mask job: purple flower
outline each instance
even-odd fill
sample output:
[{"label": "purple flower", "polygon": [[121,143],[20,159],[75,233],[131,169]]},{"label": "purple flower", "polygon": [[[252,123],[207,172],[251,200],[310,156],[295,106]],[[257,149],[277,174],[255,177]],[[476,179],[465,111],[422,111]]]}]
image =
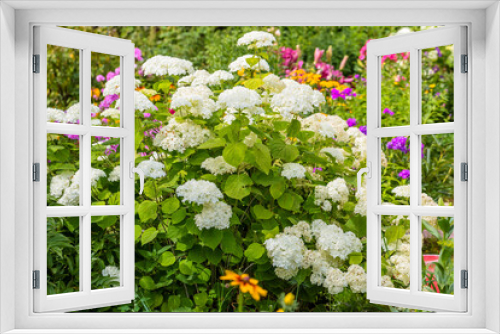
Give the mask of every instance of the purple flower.
[{"label": "purple flower", "polygon": [[394,112],[388,108],[385,108],[383,111],[384,114],[389,114],[391,116],[395,115],[394,114]]},{"label": "purple flower", "polygon": [[113,72],[108,72],[106,76],[106,80],[108,81],[112,79],[112,78],[116,76],[117,75]]},{"label": "purple flower", "polygon": [[79,135],[67,135],[68,138],[73,140],[77,140],[79,139]]},{"label": "purple flower", "polygon": [[135,56],[136,60],[141,61],[143,61],[142,52],[139,48],[135,48]]},{"label": "purple flower", "polygon": [[359,74],[355,74],[354,77],[355,79],[359,79],[360,78]]},{"label": "purple flower", "polygon": [[424,158],[424,148],[425,146],[423,142],[421,145],[421,157]]},{"label": "purple flower", "polygon": [[367,135],[367,126],[360,126],[359,129],[363,134]]},{"label": "purple flower", "polygon": [[107,149],[106,147],[105,154],[109,156],[110,154],[118,152],[117,151],[118,146],[119,148],[119,144],[115,144],[117,145],[110,145]]},{"label": "purple flower", "polygon": [[109,120],[106,118],[102,118],[101,122],[102,120],[102,123],[107,124],[109,123]]},{"label": "purple flower", "polygon": [[434,48],[436,49],[438,56],[438,57],[442,57],[443,56],[441,51],[439,47]]},{"label": "purple flower", "polygon": [[144,113],[143,112],[144,118],[148,118],[152,116],[151,115],[150,113]]},{"label": "purple flower", "polygon": [[319,167],[315,167],[314,169],[313,167],[313,173],[316,173],[316,170],[323,171],[323,169]]},{"label": "purple flower", "polygon": [[355,126],[357,123],[356,119],[354,118],[350,118],[346,121],[348,126],[351,127]]},{"label": "purple flower", "polygon": [[115,101],[119,99],[119,95],[115,94],[111,94],[106,96],[105,96],[104,100],[100,103],[99,107],[102,109],[107,108],[109,108],[111,104]]},{"label": "purple flower", "polygon": [[405,154],[409,152],[409,146],[406,145],[407,141],[407,138],[405,137],[394,137],[391,141],[387,143],[386,148],[387,146],[387,149],[399,150],[403,153]]},{"label": "purple flower", "polygon": [[116,68],[115,70],[115,74],[118,75],[120,74],[120,68]]},{"label": "purple flower", "polygon": [[355,97],[356,95],[356,94],[349,86],[341,91],[340,91],[335,88],[334,87],[331,91],[331,98],[335,100],[336,99],[341,98],[345,100],[347,96],[348,97]]},{"label": "purple flower", "polygon": [[105,80],[105,77],[102,75],[97,75],[96,78],[97,82],[101,82]]},{"label": "purple flower", "polygon": [[410,176],[410,170],[405,169],[401,171],[398,175],[400,178],[404,179],[408,179]]}]

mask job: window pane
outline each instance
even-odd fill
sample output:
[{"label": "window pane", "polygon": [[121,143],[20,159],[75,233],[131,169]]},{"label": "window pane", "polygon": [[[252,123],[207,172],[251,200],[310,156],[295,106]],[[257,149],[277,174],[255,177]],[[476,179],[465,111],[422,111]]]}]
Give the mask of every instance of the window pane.
[{"label": "window pane", "polygon": [[422,102],[421,106],[422,114],[422,124],[441,123],[454,121],[454,56],[453,45],[444,46],[421,50],[422,72]]},{"label": "window pane", "polygon": [[91,115],[91,124],[95,126],[103,126],[120,127],[120,111],[116,102],[119,98],[121,85],[120,78],[120,56],[91,52],[91,62],[92,69],[91,77],[92,87],[91,102],[92,106]]},{"label": "window pane", "polygon": [[79,171],[80,163],[80,136],[68,134],[47,134],[47,206],[76,206],[80,205],[80,181],[81,176]]},{"label": "window pane", "polygon": [[121,228],[120,216],[93,216],[91,219],[91,228],[92,258],[91,289],[100,289],[120,286],[120,226]]},{"label": "window pane", "polygon": [[92,205],[120,205],[120,177],[121,173],[120,164],[120,138],[100,137],[92,137],[91,160],[91,179],[92,189],[91,193],[92,199],[91,198]]},{"label": "window pane", "polygon": [[410,173],[410,137],[390,137],[381,139],[381,192],[382,204],[408,205],[410,200],[410,181],[409,177]]},{"label": "window pane", "polygon": [[69,123],[74,124],[79,123],[80,117],[80,107],[79,103],[80,99],[80,87],[79,62],[80,50],[57,46],[47,45],[47,122],[64,123]]},{"label": "window pane", "polygon": [[388,55],[381,57],[381,126],[386,127],[410,125],[410,119],[410,56],[409,51],[405,53]]},{"label": "window pane", "polygon": [[453,237],[454,219],[450,217],[421,217],[422,225],[422,291],[447,294],[453,294],[454,290],[454,241]]},{"label": "window pane", "polygon": [[407,216],[381,216],[382,247],[381,252],[381,275],[380,286],[384,287],[405,289],[409,288],[410,280],[410,222]]},{"label": "window pane", "polygon": [[80,291],[79,284],[79,263],[80,217],[55,218],[49,217],[47,220],[47,294],[50,295]]},{"label": "window pane", "polygon": [[440,205],[453,206],[454,200],[454,134],[439,134],[437,135],[425,135],[421,136],[422,144],[422,201],[421,205],[426,206],[434,206],[439,203]]}]

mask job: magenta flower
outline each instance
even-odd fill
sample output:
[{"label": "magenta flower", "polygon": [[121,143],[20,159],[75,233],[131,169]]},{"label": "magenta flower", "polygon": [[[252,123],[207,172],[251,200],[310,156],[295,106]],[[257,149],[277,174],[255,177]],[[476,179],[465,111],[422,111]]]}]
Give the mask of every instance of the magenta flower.
[{"label": "magenta flower", "polygon": [[119,144],[115,144],[117,145],[110,145],[107,149],[106,147],[105,154],[109,156],[110,154],[118,152],[117,151],[118,146],[119,148]]},{"label": "magenta flower", "polygon": [[115,77],[117,75],[113,72],[108,72],[106,76],[106,80],[108,81]]},{"label": "magenta flower", "polygon": [[398,176],[403,179],[408,179],[410,176],[410,170],[405,169],[399,173]]},{"label": "magenta flower", "polygon": [[106,118],[102,118],[101,122],[102,120],[102,123],[107,124],[109,123],[109,120]]},{"label": "magenta flower", "polygon": [[324,170],[320,167],[316,167],[314,168],[313,169],[313,173],[316,173],[316,170],[321,171],[322,171]]},{"label": "magenta flower", "polygon": [[102,75],[97,75],[96,78],[97,82],[101,82],[105,80],[105,77]]},{"label": "magenta flower", "polygon": [[367,40],[364,46],[360,49],[359,54],[359,60],[364,60],[366,58],[367,52],[367,45],[370,41],[371,40]]},{"label": "magenta flower", "polygon": [[345,100],[347,96],[348,97],[355,97],[356,95],[356,93],[351,89],[353,88],[348,87],[341,91],[337,90],[339,89],[333,88],[331,91],[331,98],[335,100],[336,99],[341,98]]},{"label": "magenta flower", "polygon": [[139,48],[135,48],[135,51],[134,52],[136,60],[141,61],[143,61],[142,52]]},{"label": "magenta flower", "polygon": [[355,126],[357,123],[356,119],[354,118],[350,118],[346,121],[348,126],[351,127]]},{"label": "magenta flower", "polygon": [[118,75],[120,74],[120,68],[119,67],[115,69],[115,74]]},{"label": "magenta flower", "polygon": [[319,48],[316,48],[314,54],[314,64],[316,64],[322,61],[321,60],[321,59],[324,53],[324,50],[320,50]]},{"label": "magenta flower", "polygon": [[76,140],[80,139],[79,138],[79,135],[66,135],[69,139]]},{"label": "magenta flower", "polygon": [[170,114],[174,115],[175,114],[175,110],[170,108],[169,111]]},{"label": "magenta flower", "polygon": [[113,94],[105,96],[104,100],[99,104],[99,107],[102,109],[109,108],[111,104],[115,101],[119,99],[119,95],[115,94]]},{"label": "magenta flower", "polygon": [[395,62],[397,61],[397,54],[389,54],[391,55],[386,55],[382,56],[382,58],[381,62],[384,63],[387,59],[391,60]]},{"label": "magenta flower", "polygon": [[367,135],[367,126],[360,126],[359,129],[363,134]]},{"label": "magenta flower", "polygon": [[405,137],[393,137],[391,141],[386,144],[387,149],[398,150],[405,154],[409,152],[409,144],[407,147],[407,138]]},{"label": "magenta flower", "polygon": [[383,111],[384,114],[389,114],[391,116],[395,115],[394,114],[394,112],[388,108],[385,108]]},{"label": "magenta flower", "polygon": [[144,113],[143,112],[144,118],[148,118],[152,116],[151,115],[150,113]]}]

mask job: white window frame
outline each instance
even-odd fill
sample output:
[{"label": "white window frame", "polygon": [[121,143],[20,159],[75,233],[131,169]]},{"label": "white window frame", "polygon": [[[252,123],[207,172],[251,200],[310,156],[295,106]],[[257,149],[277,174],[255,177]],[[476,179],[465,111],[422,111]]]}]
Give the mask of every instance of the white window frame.
[{"label": "white window frame", "polygon": [[[39,72],[33,75],[34,94],[33,98],[34,118],[34,162],[39,164],[39,181],[33,184],[34,220],[34,269],[39,271],[39,288],[34,290],[34,312],[72,311],[104,306],[130,303],[135,297],[134,243],[135,203],[134,175],[131,170],[135,164],[135,150],[134,67],[134,44],[126,40],[61,28],[42,26],[35,26],[34,31],[34,53],[39,55]],[[80,223],[79,258],[79,292],[47,295],[47,217],[79,217]],[[49,123],[46,118],[47,96],[47,50],[47,44],[78,50],[79,84],[80,124]],[[80,136],[80,206],[47,206],[47,134],[71,134]],[[121,115],[120,127],[91,126],[90,106],[91,102],[91,52],[115,56],[120,59]],[[92,260],[91,255],[91,216],[119,216],[120,236],[119,286],[112,288],[92,290],[91,285]],[[120,205],[91,206],[91,153],[93,136],[120,138]]]},{"label": "white window frame", "polygon": [[[371,168],[367,184],[368,197],[367,210],[367,274],[367,297],[371,302],[389,305],[411,307],[427,310],[442,310],[464,312],[467,308],[467,290],[460,287],[461,270],[467,270],[467,182],[460,180],[461,163],[467,163],[467,133],[466,129],[467,101],[467,73],[462,73],[461,67],[462,55],[467,55],[466,27],[457,25],[374,40],[368,44],[367,53],[367,120],[367,163]],[[454,295],[426,292],[422,291],[422,255],[421,216],[454,217]],[[422,50],[434,47],[441,47],[453,44],[454,52],[454,122],[446,123],[422,124]],[[454,207],[434,206],[421,206],[421,142],[421,135],[454,134]],[[410,289],[397,289],[380,286],[381,274],[381,250],[382,246],[381,219],[385,215],[406,215],[410,221]],[[381,98],[384,93],[382,89],[381,60],[384,55],[404,53],[409,51],[410,73],[409,79],[410,95],[409,105],[410,111],[408,122],[398,126],[384,127],[382,121],[382,111]],[[381,197],[381,139],[397,136],[410,137],[410,205],[383,205]]]},{"label": "white window frame", "polygon": [[[282,332],[291,333],[418,333],[494,333],[500,331],[499,277],[500,273],[499,253],[500,183],[499,165],[500,161],[498,126],[499,122],[500,60],[500,13],[497,3],[468,1],[460,2],[387,2],[381,1],[361,2],[274,2],[227,4],[213,2],[195,6],[191,3],[150,3],[145,1],[140,4],[141,10],[124,8],[139,7],[132,2],[48,2],[10,2],[1,4],[0,22],[2,50],[0,56],[1,79],[0,167],[1,267],[0,290],[2,298],[0,305],[1,331],[15,330],[11,333],[76,333],[78,329],[88,329],[89,333],[109,333],[114,329],[127,329],[126,333],[143,332],[184,333]],[[469,220],[474,228],[468,231],[472,241],[468,247],[470,282],[468,291],[469,309],[467,313],[405,314],[366,314],[352,313],[328,314],[195,314],[33,314],[31,272],[33,265],[30,255],[33,216],[31,198],[32,184],[30,180],[32,148],[32,106],[26,97],[32,95],[31,64],[32,27],[36,24],[79,25],[271,25],[308,25],[312,26],[359,25],[424,25],[463,24],[469,27],[469,98],[468,142],[470,155]],[[487,138],[493,149],[486,154],[484,147]],[[488,267],[485,262],[486,246],[489,254]],[[15,206],[15,213],[4,209],[9,206]],[[15,148],[9,135],[15,135]],[[15,96],[15,100],[3,98],[9,95]],[[15,188],[15,199],[9,198]],[[246,327],[246,331],[233,329]],[[3,73],[11,74],[7,79]]]}]

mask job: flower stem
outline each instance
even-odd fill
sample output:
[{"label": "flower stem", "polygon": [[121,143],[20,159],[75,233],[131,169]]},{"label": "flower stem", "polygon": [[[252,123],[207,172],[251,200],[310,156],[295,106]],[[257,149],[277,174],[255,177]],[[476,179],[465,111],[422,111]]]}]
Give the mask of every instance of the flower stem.
[{"label": "flower stem", "polygon": [[243,312],[244,304],[244,298],[243,293],[239,292],[237,300],[238,302],[238,312]]}]

